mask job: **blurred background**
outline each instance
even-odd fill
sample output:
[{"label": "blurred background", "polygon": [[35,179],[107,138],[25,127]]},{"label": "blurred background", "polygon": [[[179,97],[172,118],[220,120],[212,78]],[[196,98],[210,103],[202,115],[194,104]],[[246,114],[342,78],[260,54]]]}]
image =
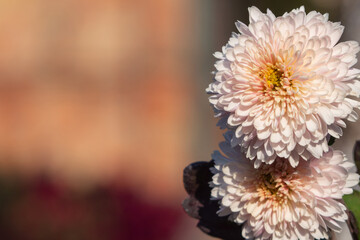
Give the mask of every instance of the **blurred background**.
[{"label": "blurred background", "polygon": [[[218,129],[204,90],[211,81],[214,61],[213,52],[220,50],[235,29],[234,21],[239,20],[248,23],[247,7],[255,5],[263,11],[270,8],[277,16],[302,5],[309,11],[329,12],[331,21],[341,21],[346,27],[342,40],[360,40],[359,18],[360,2],[356,0],[309,0],[305,1],[259,0],[71,0],[54,1],[41,0],[0,0],[0,231],[0,238],[6,240],[188,240],[212,239],[195,228],[196,222],[183,212],[180,204],[186,195],[182,183],[182,170],[189,162],[210,160],[210,155],[222,138],[222,132]],[[343,149],[351,159],[353,145],[360,134],[359,123],[349,125],[343,136],[334,147]]]}]

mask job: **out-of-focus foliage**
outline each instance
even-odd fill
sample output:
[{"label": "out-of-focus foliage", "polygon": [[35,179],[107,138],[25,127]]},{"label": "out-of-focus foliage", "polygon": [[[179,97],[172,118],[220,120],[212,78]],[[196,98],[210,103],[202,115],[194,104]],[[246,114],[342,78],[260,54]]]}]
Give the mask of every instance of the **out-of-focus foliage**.
[{"label": "out-of-focus foliage", "polygon": [[348,208],[354,215],[355,216],[358,229],[360,229],[360,192],[356,191],[354,191],[354,193],[350,195],[344,195],[343,199],[345,203]]},{"label": "out-of-focus foliage", "polygon": [[[349,195],[344,195],[343,199],[350,211],[352,211],[356,219],[357,223],[357,226],[360,230],[360,192],[355,190],[353,194]],[[360,141],[357,141],[354,146],[353,153],[354,160],[357,167],[359,173],[360,165]]]}]

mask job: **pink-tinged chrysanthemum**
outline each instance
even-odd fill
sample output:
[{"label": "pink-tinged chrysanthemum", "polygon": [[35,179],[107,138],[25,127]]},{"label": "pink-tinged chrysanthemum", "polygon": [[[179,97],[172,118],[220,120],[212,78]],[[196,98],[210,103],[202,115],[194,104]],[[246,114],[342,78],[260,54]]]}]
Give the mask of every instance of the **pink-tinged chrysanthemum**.
[{"label": "pink-tinged chrysanthemum", "polygon": [[355,167],[353,163],[346,160],[342,152],[331,149],[320,158],[313,158],[309,161],[300,160],[298,166],[294,168],[288,162],[281,158],[277,158],[272,165],[262,164],[257,170],[239,149],[231,148],[230,143],[231,136],[227,133],[225,142],[219,144],[226,157],[218,152],[214,153],[215,166],[211,169],[214,175],[213,180],[210,184],[213,189],[211,193],[212,198],[219,201],[220,205],[219,216],[225,216],[229,215],[229,219],[239,224],[244,223],[242,232],[243,238],[260,240],[271,239],[307,240],[312,239],[329,239],[329,229],[340,233],[339,222],[343,222],[347,219],[346,208],[343,204],[339,202],[343,195],[352,193],[352,187],[359,182],[359,175],[355,173]]},{"label": "pink-tinged chrysanthemum", "polygon": [[250,22],[249,27],[240,22],[235,23],[240,34],[234,33],[227,44],[222,48],[222,52],[216,52],[215,57],[219,59],[215,65],[216,69],[214,82],[209,85],[207,92],[213,95],[209,98],[217,114],[221,119],[219,123],[222,127],[228,126],[235,131],[235,136],[232,142],[233,146],[238,145],[242,146],[248,158],[257,160],[254,167],[259,167],[262,162],[270,164],[278,157],[288,158],[293,168],[297,165],[300,157],[306,160],[313,156],[320,157],[328,151],[327,136],[331,135],[337,138],[342,135],[342,127],[346,126],[343,119],[353,121],[357,119],[357,115],[352,109],[359,107],[359,103],[348,96],[360,96],[360,82],[356,79],[360,71],[352,67],[357,62],[356,55],[359,50],[359,45],[356,41],[338,42],[344,28],[340,24],[328,21],[328,15],[313,11],[306,14],[303,6],[277,18],[269,9],[266,14],[261,12],[255,7],[249,8]]}]

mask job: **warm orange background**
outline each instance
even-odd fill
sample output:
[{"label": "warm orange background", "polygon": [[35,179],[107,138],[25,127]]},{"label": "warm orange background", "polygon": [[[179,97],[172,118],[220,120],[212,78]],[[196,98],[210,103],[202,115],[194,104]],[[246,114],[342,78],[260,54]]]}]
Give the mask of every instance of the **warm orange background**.
[{"label": "warm orange background", "polygon": [[[164,204],[174,209],[180,209],[180,204],[185,195],[182,185],[182,169],[191,162],[209,160],[211,153],[221,139],[221,132],[218,128],[204,90],[211,80],[214,60],[212,53],[220,49],[235,28],[233,22],[238,19],[247,22],[247,7],[253,4],[258,6],[263,10],[269,7],[278,14],[300,6],[300,2],[245,1],[195,0],[158,0],[154,1],[138,0],[63,0],[59,1],[39,0],[0,0],[0,175],[26,182],[43,175],[62,186],[76,192],[90,191],[99,185],[112,184],[118,188],[129,189],[140,198],[152,203]],[[195,228],[195,222],[183,214],[173,239],[210,239]],[[307,8],[327,11],[334,9],[330,16],[339,21],[343,13],[336,1],[318,1],[307,2]]]},{"label": "warm orange background", "polygon": [[[26,0],[0,3],[0,71],[1,76],[0,91],[0,131],[3,136],[0,141],[3,171],[16,170],[27,173],[43,171],[76,185],[116,179],[137,188],[147,196],[160,199],[178,197],[182,192],[179,173],[186,163],[190,161],[191,124],[196,106],[194,95],[197,91],[192,82],[190,71],[192,58],[188,54],[192,49],[190,36],[194,30],[190,19],[191,10],[188,3],[179,1],[69,1]],[[152,190],[156,186],[157,194]]]}]

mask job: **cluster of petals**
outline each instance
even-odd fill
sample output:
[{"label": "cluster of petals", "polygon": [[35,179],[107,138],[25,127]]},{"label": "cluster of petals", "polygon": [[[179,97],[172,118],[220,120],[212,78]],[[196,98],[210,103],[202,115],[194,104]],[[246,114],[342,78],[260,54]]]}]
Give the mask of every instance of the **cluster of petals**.
[{"label": "cluster of petals", "polygon": [[292,167],[296,167],[301,159],[307,160],[313,157],[319,158],[330,149],[327,142],[330,135],[338,139],[342,134],[342,128],[346,127],[344,120],[354,121],[358,118],[354,109],[359,107],[359,102],[350,98],[354,96],[359,97],[360,91],[360,83],[357,78],[360,74],[360,70],[353,67],[357,60],[356,55],[359,50],[359,44],[354,41],[338,42],[345,28],[338,23],[328,21],[328,15],[313,11],[306,14],[303,6],[279,17],[275,17],[269,9],[265,14],[255,7],[249,8],[250,22],[248,26],[240,22],[235,23],[239,33],[233,33],[228,43],[222,48],[222,52],[214,53],[217,60],[214,80],[206,90],[211,95],[209,99],[215,110],[216,115],[220,118],[219,123],[221,127],[232,129],[235,133],[231,142],[232,146],[240,145],[247,157],[253,160],[256,168],[264,163],[271,164],[279,157],[288,159]]},{"label": "cluster of petals", "polygon": [[347,220],[346,208],[340,201],[343,195],[352,193],[352,187],[359,183],[359,178],[355,165],[346,159],[341,151],[336,151],[331,149],[320,158],[313,158],[309,161],[301,160],[295,169],[285,159],[277,158],[272,165],[263,164],[258,168],[254,168],[252,163],[241,151],[239,147],[232,148],[231,143],[232,133],[225,133],[226,141],[221,143],[220,147],[224,155],[217,151],[213,154],[215,165],[211,170],[214,175],[211,183],[212,189],[211,195],[214,200],[219,200],[220,205],[219,216],[229,216],[230,220],[243,225],[242,235],[246,239],[264,240],[269,239],[275,240],[286,239],[292,240],[329,239],[329,229],[338,232],[342,230],[339,223]]}]

